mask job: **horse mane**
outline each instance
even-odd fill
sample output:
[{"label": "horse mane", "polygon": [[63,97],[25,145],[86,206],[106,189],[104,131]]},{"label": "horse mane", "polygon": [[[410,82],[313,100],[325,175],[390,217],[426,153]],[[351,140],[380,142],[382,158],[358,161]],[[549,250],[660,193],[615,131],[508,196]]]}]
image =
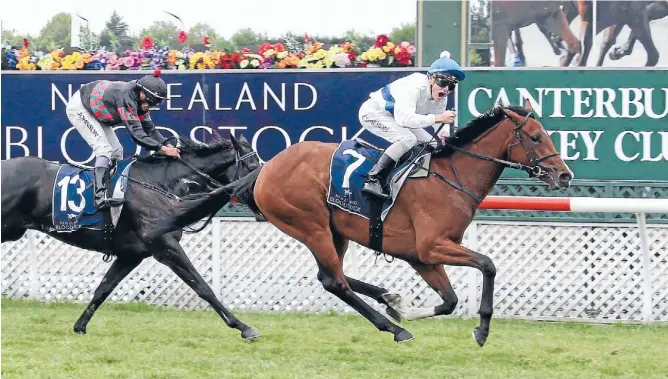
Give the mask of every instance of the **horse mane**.
[{"label": "horse mane", "polygon": [[223,138],[215,139],[210,143],[203,143],[192,140],[186,137],[179,136],[179,148],[181,152],[188,153],[192,153],[196,155],[202,155],[217,151],[234,149],[230,140],[227,140]]},{"label": "horse mane", "polygon": [[509,105],[504,107],[497,105],[469,122],[464,126],[458,129],[453,136],[448,137],[446,141],[446,145],[432,154],[435,158],[448,156],[455,151],[450,145],[461,148],[469,144],[492,128],[505,118],[507,117],[504,110],[510,110],[522,116],[526,116],[530,113],[521,106],[513,105]]}]

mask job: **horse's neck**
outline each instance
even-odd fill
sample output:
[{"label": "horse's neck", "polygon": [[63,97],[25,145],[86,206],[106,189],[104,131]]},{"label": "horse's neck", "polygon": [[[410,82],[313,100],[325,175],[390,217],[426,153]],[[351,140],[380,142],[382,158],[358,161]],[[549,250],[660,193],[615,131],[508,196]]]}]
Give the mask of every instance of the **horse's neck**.
[{"label": "horse's neck", "polygon": [[[198,156],[194,154],[182,154],[182,159],[191,166],[213,177],[219,176],[225,170],[234,162],[233,156],[224,151],[217,151],[219,152],[214,152],[205,156]],[[183,173],[186,173],[186,176],[191,176],[198,175],[195,171],[179,162],[174,162],[174,164],[178,164],[183,166],[184,170],[175,170],[175,175],[177,172],[179,176],[183,177]]]},{"label": "horse's neck", "polygon": [[[449,171],[456,170],[464,188],[472,192],[481,198],[485,198],[491,190],[503,172],[504,168],[501,164],[478,158],[459,152],[455,152],[451,158],[437,159],[437,172],[442,174]],[[482,137],[477,142],[465,147],[465,149],[478,154],[500,159],[504,159],[510,143],[512,139],[512,135],[510,123],[504,122],[504,125],[499,125]],[[466,196],[470,201],[475,202],[473,198]],[[448,175],[452,179],[456,180],[456,176]]]}]

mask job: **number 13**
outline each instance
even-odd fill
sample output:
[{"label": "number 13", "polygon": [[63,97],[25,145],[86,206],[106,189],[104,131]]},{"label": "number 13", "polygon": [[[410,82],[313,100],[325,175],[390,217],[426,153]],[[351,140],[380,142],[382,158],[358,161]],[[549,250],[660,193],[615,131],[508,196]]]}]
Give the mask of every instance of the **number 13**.
[{"label": "number 13", "polygon": [[[78,175],[72,176],[74,177],[66,176],[57,184],[61,188],[60,211],[67,211],[68,207],[75,212],[81,212],[85,207],[86,202],[83,194],[85,190],[85,184],[83,180]],[[77,195],[79,195],[80,200],[78,204],[71,200],[67,201],[68,193],[68,184],[74,184],[78,184],[76,191]]]}]

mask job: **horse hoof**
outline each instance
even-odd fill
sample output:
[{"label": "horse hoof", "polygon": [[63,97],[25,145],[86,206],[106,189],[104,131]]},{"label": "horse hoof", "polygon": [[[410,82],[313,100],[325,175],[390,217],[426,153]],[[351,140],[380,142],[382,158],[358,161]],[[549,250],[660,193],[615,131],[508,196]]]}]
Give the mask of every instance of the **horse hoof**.
[{"label": "horse hoof", "polygon": [[85,328],[76,327],[75,326],[74,331],[76,334],[85,335],[87,333]]},{"label": "horse hoof", "polygon": [[244,330],[241,334],[242,338],[248,341],[251,341],[260,337],[261,336],[259,332],[252,327],[248,327],[248,328]]},{"label": "horse hoof", "polygon": [[396,321],[396,322],[401,323],[402,319],[400,314],[395,310],[392,308],[388,306],[386,308],[386,312],[390,317]]},{"label": "horse hoof", "polygon": [[612,48],[608,54],[608,56],[610,59],[615,61],[620,59],[625,55],[621,52],[621,48],[617,46],[616,46]]},{"label": "horse hoof", "polygon": [[483,332],[479,327],[475,327],[473,333],[473,337],[476,341],[479,346],[483,347],[486,342],[486,340],[488,336],[488,334]]},{"label": "horse hoof", "polygon": [[403,330],[398,333],[394,335],[394,341],[397,343],[401,343],[409,341],[414,339],[414,336],[409,332],[405,330]]}]

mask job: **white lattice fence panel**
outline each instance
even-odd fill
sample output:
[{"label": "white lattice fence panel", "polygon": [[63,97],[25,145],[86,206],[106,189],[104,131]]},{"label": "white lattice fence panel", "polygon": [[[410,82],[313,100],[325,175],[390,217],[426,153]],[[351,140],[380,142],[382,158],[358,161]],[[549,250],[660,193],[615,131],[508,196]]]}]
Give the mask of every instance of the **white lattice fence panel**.
[{"label": "white lattice fence panel", "polygon": [[[283,233],[269,223],[243,222],[226,222],[221,224],[221,285],[223,302],[230,305],[232,310],[274,311],[297,311],[320,312],[333,310],[348,312],[354,311],[341,300],[324,290],[317,278],[318,269],[314,258],[311,253],[304,245]],[[377,259],[371,250],[359,249],[355,252],[350,250],[344,261],[344,271],[347,275],[401,294],[415,306],[432,306],[440,304],[441,300],[436,294],[408,264],[398,259],[389,264],[382,257]],[[450,271],[450,278],[456,291],[464,293],[467,286],[462,277],[467,269],[457,268]],[[384,307],[369,298],[362,296],[368,303],[378,310],[384,311]],[[458,314],[464,313],[462,297],[460,295],[460,305],[457,309]]]},{"label": "white lattice fence panel", "polygon": [[[642,255],[637,228],[632,226],[536,225],[483,224],[479,226],[479,244],[478,251],[491,257],[497,268],[495,295],[495,314],[506,316],[521,316],[539,318],[564,318],[602,320],[642,320],[643,294]],[[653,272],[655,276],[666,270],[667,265],[665,248],[668,238],[668,228],[650,228],[651,249],[657,259],[653,259]],[[655,311],[654,319],[666,319],[664,306],[662,318],[656,310],[668,303],[664,282],[659,279],[653,283]],[[480,275],[477,286],[481,287]]]},{"label": "white lattice fence panel", "polygon": [[19,240],[14,242],[7,242],[2,244],[1,254],[2,270],[2,294],[9,297],[21,298],[29,296],[31,283],[30,272],[30,256],[28,246],[28,238],[25,236]]},{"label": "white lattice fence panel", "polygon": [[303,311],[316,312],[334,309],[343,310],[346,305],[324,290],[317,278],[317,266],[311,253],[304,245],[283,233],[268,223],[244,222],[223,222],[221,226],[221,289],[223,301],[235,310],[272,311]]},{"label": "white lattice fence panel", "polygon": [[[643,295],[642,257],[636,226],[615,225],[522,225],[503,223],[478,224],[476,243],[464,241],[465,245],[491,257],[498,269],[495,292],[495,314],[502,316],[522,316],[534,318],[571,318],[589,320],[638,320],[642,319]],[[346,304],[324,290],[316,278],[317,268],[313,256],[303,245],[266,223],[215,220],[213,225],[196,234],[186,234],[180,243],[205,280],[220,294],[220,299],[233,310],[322,312],[331,310],[352,311]],[[110,264],[102,261],[101,254],[71,247],[41,233],[31,232],[37,252],[31,260],[29,238],[2,245],[2,294],[13,297],[26,297],[32,288],[40,300],[68,300],[88,302]],[[165,266],[150,257],[131,273],[110,296],[110,301],[142,301],[150,304],[191,309],[209,307],[193,290]],[[442,301],[407,263],[397,260],[389,263],[369,250],[360,248],[347,254],[344,266],[347,275],[401,294],[414,306],[424,307],[437,305]],[[668,320],[668,227],[650,227],[649,232],[652,260],[653,320]],[[471,268],[445,267],[459,300],[454,316],[476,312],[480,302],[481,275]],[[375,308],[382,311],[383,307],[364,297]]]},{"label": "white lattice fence panel", "polygon": [[650,272],[652,281],[653,299],[652,320],[668,320],[668,228],[650,228],[648,232],[648,237],[651,254],[652,263]]}]

